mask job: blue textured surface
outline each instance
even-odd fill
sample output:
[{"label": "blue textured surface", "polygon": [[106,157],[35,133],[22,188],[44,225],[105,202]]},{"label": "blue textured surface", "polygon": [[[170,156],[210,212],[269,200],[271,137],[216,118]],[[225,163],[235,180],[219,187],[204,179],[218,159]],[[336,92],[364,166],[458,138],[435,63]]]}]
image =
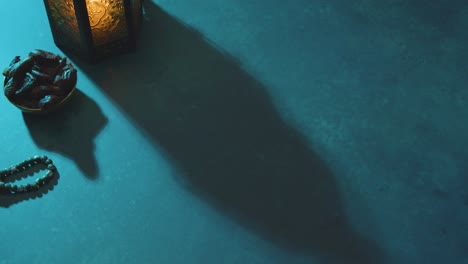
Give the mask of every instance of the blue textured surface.
[{"label": "blue textured surface", "polygon": [[[393,0],[264,1],[230,0],[178,1],[147,1],[145,19],[137,52],[120,56],[92,66],[73,61],[79,68],[78,94],[72,103],[59,114],[42,118],[24,116],[4,99],[0,100],[1,118],[4,128],[0,138],[2,166],[6,167],[37,153],[50,155],[62,175],[55,188],[40,198],[29,200],[0,196],[0,264],[47,263],[178,263],[333,264],[356,263],[365,264],[468,263],[468,45],[468,3],[464,1],[401,1]],[[3,27],[0,45],[0,64],[6,66],[16,54],[23,56],[36,47],[61,54],[53,43],[42,1],[16,0],[3,3],[0,18]]]}]

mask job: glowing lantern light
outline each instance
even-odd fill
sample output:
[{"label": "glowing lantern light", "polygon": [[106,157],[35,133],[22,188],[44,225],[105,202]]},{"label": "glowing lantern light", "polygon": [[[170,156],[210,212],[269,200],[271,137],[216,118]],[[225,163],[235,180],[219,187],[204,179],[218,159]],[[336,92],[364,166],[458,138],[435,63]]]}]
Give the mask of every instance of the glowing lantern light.
[{"label": "glowing lantern light", "polygon": [[94,62],[105,57],[136,49],[136,34],[141,23],[142,11],[141,0],[44,0],[54,40],[57,46],[64,51],[83,58],[91,62]]}]

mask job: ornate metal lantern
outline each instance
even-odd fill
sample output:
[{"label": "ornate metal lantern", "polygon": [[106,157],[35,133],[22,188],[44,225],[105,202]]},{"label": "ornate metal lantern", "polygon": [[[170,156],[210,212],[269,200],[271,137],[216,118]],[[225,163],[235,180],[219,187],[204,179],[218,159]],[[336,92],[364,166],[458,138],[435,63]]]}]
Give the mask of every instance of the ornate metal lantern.
[{"label": "ornate metal lantern", "polygon": [[140,26],[142,14],[142,0],[44,0],[54,40],[57,46],[64,51],[85,59],[90,62],[94,62],[105,57],[135,49],[136,45],[136,34]]}]

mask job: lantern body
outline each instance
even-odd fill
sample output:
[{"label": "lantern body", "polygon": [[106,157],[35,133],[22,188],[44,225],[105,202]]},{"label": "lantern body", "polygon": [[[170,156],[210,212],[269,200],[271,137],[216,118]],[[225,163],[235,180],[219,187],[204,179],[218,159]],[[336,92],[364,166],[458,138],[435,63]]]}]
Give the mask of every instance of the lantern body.
[{"label": "lantern body", "polygon": [[94,62],[105,57],[135,49],[136,43],[136,34],[140,25],[142,13],[141,0],[44,0],[47,13],[54,40],[57,46],[64,51],[85,59],[90,62]]}]

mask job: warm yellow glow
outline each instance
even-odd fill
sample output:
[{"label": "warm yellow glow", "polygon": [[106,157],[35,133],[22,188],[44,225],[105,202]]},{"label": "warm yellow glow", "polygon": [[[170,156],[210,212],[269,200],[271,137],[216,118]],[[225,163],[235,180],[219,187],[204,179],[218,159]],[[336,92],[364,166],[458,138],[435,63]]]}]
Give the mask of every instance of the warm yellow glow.
[{"label": "warm yellow glow", "polygon": [[101,45],[115,41],[126,37],[128,33],[127,28],[127,23],[125,15],[124,0],[86,0],[87,9],[94,43],[96,45]]},{"label": "warm yellow glow", "polygon": [[[81,27],[86,25],[85,21],[81,21],[82,17],[78,17],[84,12],[76,12],[74,3],[80,1],[80,7],[86,5],[86,9],[88,17],[93,45],[92,49],[98,54],[105,54],[114,52],[115,50],[124,49],[129,40],[129,31],[139,25],[141,18],[141,0],[47,0],[50,8],[51,23],[55,34],[55,40],[62,46],[79,52],[83,45],[88,45],[87,41],[82,43],[82,37],[86,37],[87,29]],[[127,1],[131,10],[129,10],[136,18],[134,23],[126,25],[132,21],[127,21],[126,16],[125,8]],[[79,31],[84,30],[84,35]]]}]

